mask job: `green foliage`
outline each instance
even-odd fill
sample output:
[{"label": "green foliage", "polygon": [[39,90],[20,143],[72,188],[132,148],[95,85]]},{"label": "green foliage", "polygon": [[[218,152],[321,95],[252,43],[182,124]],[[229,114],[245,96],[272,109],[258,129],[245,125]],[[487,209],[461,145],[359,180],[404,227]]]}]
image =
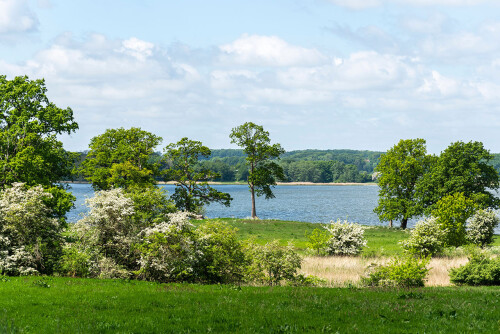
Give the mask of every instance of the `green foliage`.
[{"label": "green foliage", "polygon": [[306,231],[306,236],[308,240],[307,245],[308,248],[313,250],[316,251],[317,255],[319,255],[326,250],[328,242],[331,237],[331,234],[323,229],[315,228],[309,235]]},{"label": "green foliage", "polygon": [[479,246],[484,248],[484,247],[493,242],[494,231],[499,223],[499,219],[495,212],[491,210],[478,210],[467,222],[467,228],[466,235],[467,241],[471,243]]},{"label": "green foliage", "polygon": [[499,177],[496,171],[488,162],[494,157],[486,150],[481,142],[474,142],[464,143],[459,141],[451,144],[446,150],[444,150],[434,164],[432,168],[419,183],[417,192],[419,197],[427,208],[427,212],[432,212],[436,204],[443,197],[456,193],[463,193],[465,197],[470,199],[477,203],[480,208],[498,208],[500,204],[500,200],[488,190],[494,190],[499,188]]},{"label": "green foliage", "polygon": [[169,221],[160,223],[146,229],[141,232],[142,240],[138,247],[140,254],[140,268],[137,273],[139,277],[148,280],[160,282],[171,282],[194,281],[196,277],[195,269],[197,260],[196,251],[195,236],[192,229],[193,225],[189,222],[187,213],[180,212],[169,215]]},{"label": "green foliage", "polygon": [[380,161],[375,170],[381,174],[378,180],[379,188],[379,200],[378,205],[374,210],[381,221],[391,221],[397,219],[401,219],[401,227],[406,228],[408,219],[420,215],[423,211],[423,207],[416,195],[417,184],[424,175],[429,169],[434,158],[428,155],[426,151],[425,140],[421,139],[409,139],[401,141],[381,156]]},{"label": "green foliage", "polygon": [[275,198],[272,190],[272,186],[276,185],[276,180],[285,180],[283,169],[279,164],[271,159],[277,159],[286,151],[278,144],[270,144],[269,133],[263,129],[264,128],[251,122],[247,122],[242,125],[232,129],[230,136],[232,142],[243,148],[246,155],[246,161],[249,168],[249,172],[247,182],[250,189],[252,200],[252,210],[251,214],[252,218],[256,218],[255,195],[260,196],[264,195],[266,199]]},{"label": "green foliage", "polygon": [[437,222],[441,229],[447,233],[444,242],[446,246],[453,246],[457,247],[466,243],[466,230],[465,228],[467,219],[473,215],[477,209],[477,203],[467,197],[462,193],[456,193],[444,197],[436,203],[432,214],[437,218]]},{"label": "green foliage", "polygon": [[477,250],[473,250],[469,256],[469,262],[466,264],[457,268],[450,269],[450,281],[455,284],[474,285],[500,285],[500,258],[495,258],[493,259],[488,257],[483,253]]},{"label": "green foliage", "polygon": [[45,205],[44,200],[51,196],[39,186],[28,188],[22,183],[14,183],[11,188],[5,189],[0,195],[0,272],[11,275],[36,273],[51,274],[54,270],[61,256],[62,244],[61,234],[63,226],[57,219],[52,217],[51,209]]},{"label": "green foliage", "polygon": [[417,258],[412,256],[408,256],[403,258],[394,258],[388,265],[372,266],[368,268],[368,276],[361,279],[363,283],[368,286],[385,286],[410,287],[420,287],[424,286],[424,283],[429,270],[427,266],[430,260],[429,258]]},{"label": "green foliage", "polygon": [[163,189],[152,185],[144,187],[138,186],[131,186],[126,189],[125,195],[133,201],[133,206],[134,212],[132,216],[135,225],[142,228],[150,226],[156,223],[159,223],[165,220],[168,214],[177,211],[174,202],[169,198],[167,192]]},{"label": "green foliage", "polygon": [[430,217],[420,221],[416,224],[415,228],[411,230],[409,238],[400,242],[405,252],[409,255],[420,257],[426,257],[438,254],[442,251],[445,245],[447,235],[447,231],[442,228],[435,217]]},{"label": "green foliage", "polygon": [[161,143],[161,138],[149,132],[134,127],[129,129],[120,128],[118,129],[109,129],[104,133],[92,138],[89,145],[90,149],[85,160],[81,164],[80,171],[96,190],[108,190],[114,187],[147,186],[156,184],[155,177],[158,173],[159,164],[151,161],[150,157],[153,153],[154,148]]},{"label": "green foliage", "polygon": [[263,246],[255,246],[253,257],[253,265],[260,272],[264,273],[263,281],[267,281],[269,285],[279,285],[282,280],[294,280],[298,270],[301,266],[302,259],[295,251],[292,243],[289,243],[287,247],[280,246],[278,239],[271,242]]},{"label": "green foliage", "polygon": [[179,142],[170,144],[165,147],[165,159],[169,168],[165,173],[165,179],[168,181],[176,181],[176,188],[172,197],[175,202],[178,209],[190,212],[197,212],[205,205],[214,202],[229,206],[232,199],[229,194],[218,191],[208,185],[207,180],[219,177],[216,173],[204,168],[195,169],[195,165],[197,164],[200,157],[207,157],[211,154],[210,149],[198,141],[193,141],[183,137]]},{"label": "green foliage", "polygon": [[61,258],[61,262],[58,271],[61,274],[65,276],[76,277],[90,277],[91,255],[81,250],[74,246],[68,245],[63,250],[63,254]]},{"label": "green foliage", "polygon": [[237,230],[222,222],[217,220],[207,222],[199,226],[195,231],[196,242],[199,255],[197,266],[197,275],[199,280],[208,283],[221,283],[225,284],[242,282],[248,263],[242,242],[237,238]]},{"label": "green foliage", "polygon": [[78,125],[73,118],[73,112],[70,108],[62,109],[50,102],[46,95],[47,91],[44,80],[30,80],[26,77],[17,77],[12,80],[7,80],[5,76],[0,75],[0,189],[4,189],[16,182],[21,182],[30,187],[41,185],[54,196],[46,203],[51,207],[53,215],[61,219],[71,207],[74,197],[67,193],[62,186],[55,185],[57,182],[71,174],[72,168],[77,155],[64,150],[61,142],[57,140],[57,135],[66,133],[70,134],[78,129]]}]

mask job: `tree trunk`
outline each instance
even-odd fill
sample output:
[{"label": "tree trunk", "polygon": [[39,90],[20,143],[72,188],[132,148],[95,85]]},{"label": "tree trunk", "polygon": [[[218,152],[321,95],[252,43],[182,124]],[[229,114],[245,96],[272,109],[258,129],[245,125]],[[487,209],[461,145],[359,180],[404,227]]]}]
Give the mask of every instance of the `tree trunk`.
[{"label": "tree trunk", "polygon": [[392,228],[393,227],[393,223],[392,218],[389,223],[389,227]]},{"label": "tree trunk", "polygon": [[252,204],[252,208],[251,215],[252,219],[256,219],[257,217],[256,213],[255,198],[255,194],[254,187],[255,186],[251,185],[251,192]]},{"label": "tree trunk", "polygon": [[401,222],[401,229],[405,229],[407,228],[407,224],[408,220],[407,218],[403,218]]}]

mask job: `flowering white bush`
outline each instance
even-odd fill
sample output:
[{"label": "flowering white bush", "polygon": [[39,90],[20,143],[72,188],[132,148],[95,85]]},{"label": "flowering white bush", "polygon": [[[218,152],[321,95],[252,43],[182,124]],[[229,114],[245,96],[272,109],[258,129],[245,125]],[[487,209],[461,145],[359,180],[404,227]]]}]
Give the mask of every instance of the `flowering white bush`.
[{"label": "flowering white bush", "polygon": [[327,243],[327,252],[331,255],[355,255],[359,254],[364,246],[366,246],[367,241],[364,237],[364,229],[360,224],[350,223],[346,220],[342,223],[339,218],[336,222],[331,221],[329,225],[323,226],[331,235]]},{"label": "flowering white bush", "polygon": [[466,237],[469,242],[483,247],[493,242],[494,231],[495,227],[499,225],[499,219],[495,212],[491,210],[478,210],[467,222],[467,226]]},{"label": "flowering white bush", "polygon": [[196,251],[194,234],[192,230],[193,225],[189,221],[190,214],[183,212],[175,212],[167,215],[169,220],[145,229],[139,234],[143,241],[139,248],[141,253],[139,262],[140,268],[138,273],[143,279],[163,282],[188,281],[193,279],[196,262],[198,256]]},{"label": "flowering white bush", "polygon": [[51,274],[61,255],[62,240],[61,235],[62,227],[58,220],[52,217],[52,212],[44,203],[44,199],[50,199],[52,195],[45,192],[41,186],[32,187],[28,189],[23,183],[14,183],[11,188],[5,189],[0,195],[0,271],[13,275],[35,273],[37,272]]},{"label": "flowering white bush", "polygon": [[433,217],[429,217],[418,222],[413,230],[411,230],[409,238],[400,242],[404,251],[409,254],[416,255],[423,257],[432,256],[441,252],[445,245],[447,233],[438,222],[437,218]]},{"label": "flowering white bush", "polygon": [[[105,190],[96,192],[95,196],[85,200],[90,209],[89,213],[76,224],[73,231],[78,237],[81,249],[85,249],[91,253],[100,253],[102,258],[102,256],[112,258],[118,265],[122,265],[128,267],[133,267],[136,263],[137,258],[132,246],[140,240],[137,238],[138,228],[132,218],[134,214],[134,202],[126,196],[122,189],[116,188],[117,189]],[[94,257],[94,261],[99,260]]]}]

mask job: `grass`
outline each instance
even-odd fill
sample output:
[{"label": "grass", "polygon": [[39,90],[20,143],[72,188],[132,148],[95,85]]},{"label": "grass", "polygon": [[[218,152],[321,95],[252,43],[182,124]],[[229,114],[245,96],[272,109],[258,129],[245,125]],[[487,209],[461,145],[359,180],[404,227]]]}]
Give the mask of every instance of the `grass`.
[{"label": "grass", "polygon": [[208,286],[181,284],[157,284],[145,282],[110,280],[29,277],[31,278],[10,278],[0,283],[0,332],[23,333],[263,333],[377,333],[425,333],[494,333],[500,331],[500,289],[494,287],[472,288],[430,288],[410,290],[388,289],[324,288]]}]

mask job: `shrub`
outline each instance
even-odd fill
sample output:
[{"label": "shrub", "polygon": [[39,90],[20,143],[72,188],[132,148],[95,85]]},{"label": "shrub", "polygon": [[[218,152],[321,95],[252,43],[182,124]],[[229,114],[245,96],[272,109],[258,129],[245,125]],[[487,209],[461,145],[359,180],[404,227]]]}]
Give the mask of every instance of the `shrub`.
[{"label": "shrub", "polygon": [[330,233],[330,237],[327,243],[327,252],[331,255],[355,255],[359,254],[364,246],[366,246],[366,240],[364,237],[364,230],[361,225],[354,223],[350,223],[346,220],[342,223],[339,218],[336,223],[333,221],[324,228]]},{"label": "shrub", "polygon": [[139,226],[142,228],[148,227],[166,220],[167,214],[172,213],[176,211],[173,201],[169,199],[168,195],[164,189],[152,185],[150,186],[131,186],[126,189],[126,196],[132,199],[134,212],[132,219],[134,220],[134,224]]},{"label": "shrub", "polygon": [[197,270],[196,276],[199,280],[210,283],[229,283],[240,282],[243,278],[247,263],[243,248],[243,244],[237,239],[237,230],[220,221],[210,221],[199,226],[195,231],[195,235],[198,253]]},{"label": "shrub", "polygon": [[395,258],[388,265],[382,266],[372,266],[368,268],[368,276],[361,279],[363,283],[368,286],[386,286],[409,287],[420,287],[424,286],[424,283],[429,270],[427,266],[429,262],[430,258],[416,258],[412,256],[408,256],[403,258]]},{"label": "shrub", "polygon": [[457,268],[450,269],[450,281],[455,284],[474,285],[474,286],[481,285],[500,285],[500,258],[494,258],[494,259],[487,257],[484,253],[477,251],[473,251],[469,256],[469,262],[466,264]]},{"label": "shrub", "polygon": [[80,247],[92,253],[99,253],[98,258],[93,258],[94,262],[101,257],[107,257],[113,259],[116,264],[132,269],[137,267],[138,254],[132,246],[139,241],[138,234],[140,231],[140,225],[136,224],[133,219],[134,212],[134,202],[127,196],[121,188],[116,189],[97,191],[93,197],[85,201],[90,208],[89,213],[76,224],[75,229],[79,242],[83,244]]},{"label": "shrub", "polygon": [[467,219],[471,217],[477,209],[476,203],[472,200],[468,198],[462,193],[457,193],[443,197],[437,202],[433,211],[432,210],[432,215],[436,217],[438,223],[443,231],[446,231],[445,246],[453,246],[457,247],[466,243],[466,232],[465,228]]},{"label": "shrub", "polygon": [[72,245],[67,245],[63,250],[59,272],[61,274],[72,277],[90,277],[91,257],[88,253],[83,251]]},{"label": "shrub", "polygon": [[420,221],[416,224],[415,228],[411,230],[409,238],[400,242],[404,251],[408,254],[423,257],[432,256],[439,253],[443,250],[446,236],[446,233],[437,222],[436,218],[432,217]]},{"label": "shrub", "polygon": [[168,215],[170,221],[160,223],[146,229],[141,232],[142,243],[138,247],[140,254],[139,264],[140,268],[136,273],[143,279],[154,281],[163,282],[193,281],[197,258],[195,243],[195,236],[192,229],[193,225],[188,221],[189,213],[177,212]]},{"label": "shrub", "polygon": [[493,242],[494,230],[499,224],[499,219],[494,211],[490,210],[478,210],[467,222],[467,229],[466,233],[467,239],[470,243],[483,247]]},{"label": "shrub", "polygon": [[46,274],[51,274],[58,263],[62,250],[62,239],[61,234],[63,226],[57,219],[52,217],[53,211],[45,204],[46,200],[52,198],[52,194],[46,193],[40,185],[28,189],[23,183],[14,183],[11,188],[5,189],[0,196],[0,271],[10,275],[37,273]]},{"label": "shrub", "polygon": [[327,246],[329,240],[331,236],[327,231],[317,228],[316,228],[308,235],[306,235],[308,239],[307,246],[309,248],[315,251],[316,251],[317,255],[319,255],[324,252]]},{"label": "shrub", "polygon": [[279,285],[282,280],[294,280],[298,269],[300,269],[302,260],[300,256],[294,251],[293,244],[289,243],[287,247],[280,246],[278,239],[271,242],[263,246],[256,246],[253,250],[253,266],[259,271],[263,273],[262,279],[270,285]]}]

